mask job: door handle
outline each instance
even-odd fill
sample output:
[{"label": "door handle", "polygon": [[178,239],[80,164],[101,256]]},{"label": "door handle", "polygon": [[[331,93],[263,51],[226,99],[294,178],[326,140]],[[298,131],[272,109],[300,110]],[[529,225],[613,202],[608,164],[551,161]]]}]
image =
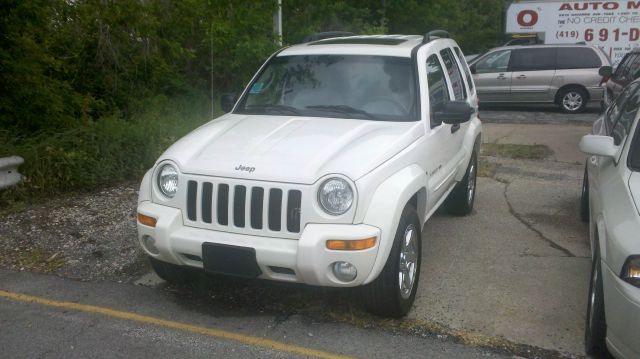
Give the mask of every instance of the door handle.
[{"label": "door handle", "polygon": [[521,75],[517,76],[517,79],[526,79],[527,78],[526,75]]},{"label": "door handle", "polygon": [[503,73],[500,73],[497,78],[499,80],[505,80],[506,78]]},{"label": "door handle", "polygon": [[454,133],[460,129],[460,124],[455,124],[451,126],[451,133]]}]

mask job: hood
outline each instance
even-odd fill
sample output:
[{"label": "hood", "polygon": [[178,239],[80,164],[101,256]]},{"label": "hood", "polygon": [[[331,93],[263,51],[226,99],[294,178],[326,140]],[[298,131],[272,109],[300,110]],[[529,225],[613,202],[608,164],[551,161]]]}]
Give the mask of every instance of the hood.
[{"label": "hood", "polygon": [[183,173],[214,176],[306,184],[310,184],[326,174],[343,174],[355,181],[408,146],[423,134],[422,122],[390,122],[311,117],[271,116],[227,114],[198,128],[174,144],[160,157],[159,161],[168,159],[177,163]]}]

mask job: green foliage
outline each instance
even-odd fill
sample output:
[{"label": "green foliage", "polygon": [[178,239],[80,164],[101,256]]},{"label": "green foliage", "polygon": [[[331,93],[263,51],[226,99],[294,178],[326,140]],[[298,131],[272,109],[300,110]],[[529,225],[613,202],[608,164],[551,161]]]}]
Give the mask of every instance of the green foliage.
[{"label": "green foliage", "polygon": [[9,132],[0,132],[0,143],[5,143],[0,149],[0,157],[11,155],[19,155],[25,159],[25,163],[19,168],[25,179],[10,195],[0,196],[0,204],[6,204],[13,197],[27,197],[31,195],[50,195],[61,192],[90,189],[134,178],[139,179],[165,149],[178,139],[207,120],[210,115],[208,98],[178,102],[169,100],[161,95],[147,100],[144,104],[148,111],[138,114],[135,121],[129,121],[113,116],[101,118],[100,121],[90,121],[86,126],[58,131],[50,131],[35,133],[27,137],[14,138]]},{"label": "green foliage", "polygon": [[321,1],[285,0],[283,5],[284,29],[285,43],[299,43],[306,35],[317,32],[342,30],[363,34],[389,33],[394,34],[422,34],[435,29],[444,29],[452,33],[461,46],[464,52],[470,54],[485,50],[498,44],[503,36],[503,12],[504,0],[461,0],[457,1],[443,0],[381,0]]},{"label": "green foliage", "polygon": [[[0,203],[6,204],[17,198],[75,190],[90,189],[115,182],[140,177],[166,147],[206,119],[212,110],[209,97],[212,93],[239,92],[266,58],[277,49],[273,25],[273,14],[277,6],[277,0],[136,0],[126,1],[104,0],[2,0],[0,6],[0,156],[19,154],[27,160],[20,170],[27,175],[27,181],[12,190],[0,192]],[[293,45],[314,32],[342,30],[363,34],[399,33],[418,34],[437,28],[452,31],[465,53],[474,53],[495,45],[501,39],[503,0],[319,0],[315,1],[283,0],[283,43]]]}]

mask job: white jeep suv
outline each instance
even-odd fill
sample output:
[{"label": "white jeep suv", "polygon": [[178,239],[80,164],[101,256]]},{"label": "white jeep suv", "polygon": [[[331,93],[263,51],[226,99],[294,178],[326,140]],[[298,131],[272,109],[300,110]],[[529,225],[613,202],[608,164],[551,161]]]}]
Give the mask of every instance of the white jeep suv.
[{"label": "white jeep suv", "polygon": [[477,115],[477,99],[472,78],[459,46],[442,30],[422,36],[388,35],[331,38],[284,48],[268,59],[236,102],[223,97],[223,109],[230,112],[198,128],[171,146],[145,175],[140,188],[138,211],[138,237],[159,276],[170,281],[183,281],[186,267],[199,268],[206,272],[335,287],[362,287],[362,298],[367,309],[381,315],[400,317],[409,311],[415,298],[421,263],[421,229],[426,220],[445,202],[452,213],[463,215],[470,213],[474,204],[477,155],[480,142],[481,123]]}]

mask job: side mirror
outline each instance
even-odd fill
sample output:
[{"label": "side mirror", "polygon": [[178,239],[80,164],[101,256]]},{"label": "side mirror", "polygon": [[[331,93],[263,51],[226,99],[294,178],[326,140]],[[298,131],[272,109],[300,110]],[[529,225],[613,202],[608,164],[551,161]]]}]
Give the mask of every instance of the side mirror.
[{"label": "side mirror", "polygon": [[464,123],[470,120],[471,116],[475,111],[475,109],[465,101],[449,101],[443,105],[441,109],[433,114],[435,122],[440,122],[451,125]]},{"label": "side mirror", "polygon": [[610,66],[603,66],[601,67],[600,67],[598,72],[600,76],[605,77],[610,77],[613,73],[613,68]]},{"label": "side mirror", "polygon": [[472,74],[476,74],[476,68],[475,64],[470,66],[470,71]]},{"label": "side mirror", "polygon": [[221,96],[220,105],[221,103],[221,109],[226,113],[227,113],[231,112],[237,100],[237,95],[233,94],[225,94]]},{"label": "side mirror", "polygon": [[584,135],[579,143],[579,147],[581,151],[587,154],[593,155],[614,158],[618,150],[614,143],[613,138],[609,136],[589,135]]}]

